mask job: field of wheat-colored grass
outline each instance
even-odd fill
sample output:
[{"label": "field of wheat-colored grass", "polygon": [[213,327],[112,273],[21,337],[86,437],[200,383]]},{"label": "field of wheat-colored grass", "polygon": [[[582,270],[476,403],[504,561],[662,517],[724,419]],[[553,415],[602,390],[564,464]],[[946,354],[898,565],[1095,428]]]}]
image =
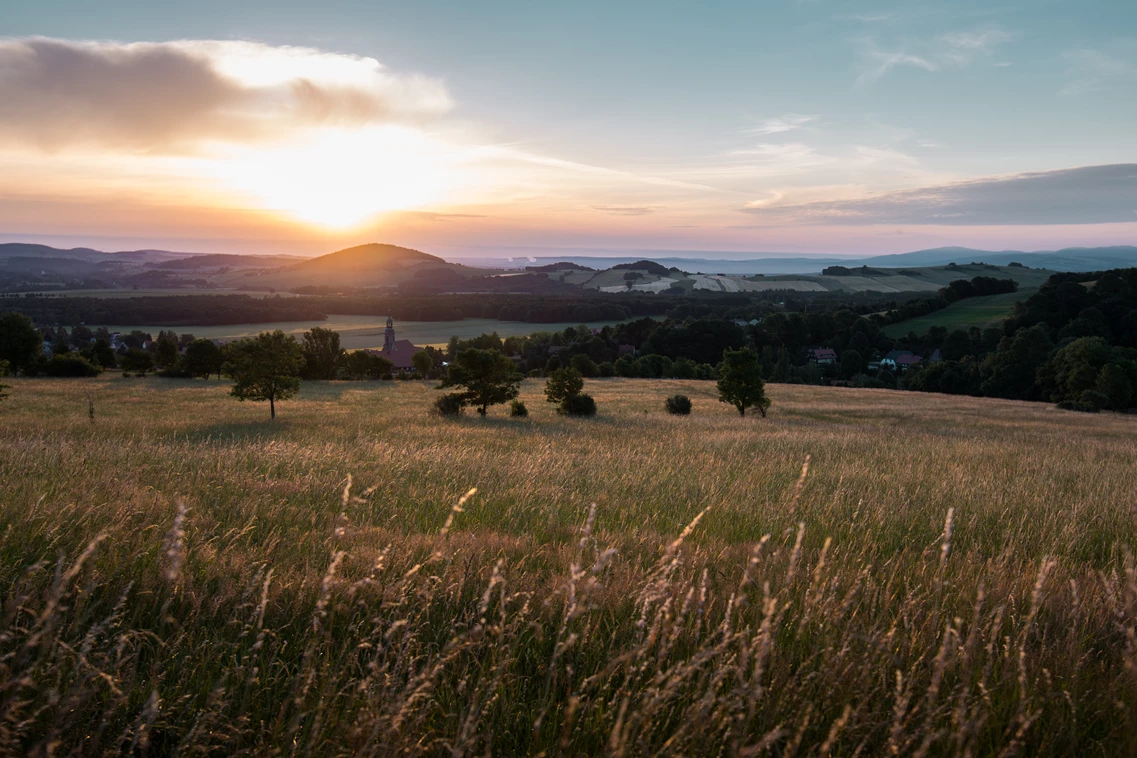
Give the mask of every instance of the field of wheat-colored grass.
[{"label": "field of wheat-colored grass", "polygon": [[[1073,414],[1043,404],[883,391],[773,385],[769,418],[743,418],[716,398],[713,382],[612,379],[585,382],[600,408],[594,420],[558,417],[534,379],[522,385],[529,418],[509,418],[503,407],[453,420],[429,416],[432,382],[306,383],[270,423],[265,405],[232,400],[226,382],[105,377],[94,380],[9,379],[11,396],[0,404],[0,754],[328,754],[1123,755],[1137,752],[1137,423],[1133,416]],[[679,391],[695,401],[691,417],[667,415],[662,400]]]}]

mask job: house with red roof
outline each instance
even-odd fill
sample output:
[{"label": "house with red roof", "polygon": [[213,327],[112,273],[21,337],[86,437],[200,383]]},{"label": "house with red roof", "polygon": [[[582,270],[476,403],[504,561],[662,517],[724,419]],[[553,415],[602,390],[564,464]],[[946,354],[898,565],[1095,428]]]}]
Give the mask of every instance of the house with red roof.
[{"label": "house with red roof", "polygon": [[896,350],[888,353],[880,362],[881,368],[888,368],[894,370],[904,371],[913,366],[921,362],[921,357],[907,350],[902,351]]},{"label": "house with red roof", "polygon": [[810,350],[809,361],[818,365],[826,365],[835,363],[837,360],[837,354],[835,350],[830,348],[815,348]]}]

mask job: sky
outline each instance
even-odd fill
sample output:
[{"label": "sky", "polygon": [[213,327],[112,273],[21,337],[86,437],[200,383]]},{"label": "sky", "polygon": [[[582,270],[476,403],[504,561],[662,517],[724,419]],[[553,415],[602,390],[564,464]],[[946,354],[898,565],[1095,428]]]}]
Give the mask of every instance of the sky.
[{"label": "sky", "polygon": [[880,255],[946,245],[1023,250],[1137,243],[1137,4],[1130,0],[893,2],[802,0],[675,2],[459,2],[358,0],[155,3],[151,0],[0,0],[0,240],[113,249],[157,248],[212,252],[318,254],[371,240],[407,245],[447,257],[680,251],[730,259],[764,253]]}]

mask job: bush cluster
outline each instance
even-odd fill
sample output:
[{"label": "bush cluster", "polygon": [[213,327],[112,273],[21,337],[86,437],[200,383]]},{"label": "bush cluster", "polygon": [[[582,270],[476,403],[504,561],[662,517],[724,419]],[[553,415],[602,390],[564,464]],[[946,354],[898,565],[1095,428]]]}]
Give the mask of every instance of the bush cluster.
[{"label": "bush cluster", "polygon": [[464,399],[461,393],[448,393],[437,398],[433,404],[433,409],[436,414],[443,417],[455,417],[461,415],[464,409]]},{"label": "bush cluster", "polygon": [[583,392],[583,378],[581,372],[575,368],[560,368],[550,373],[545,389],[546,398],[548,402],[558,403],[557,413],[564,415],[583,417],[594,416],[596,412],[596,405],[594,399],[589,395]]}]

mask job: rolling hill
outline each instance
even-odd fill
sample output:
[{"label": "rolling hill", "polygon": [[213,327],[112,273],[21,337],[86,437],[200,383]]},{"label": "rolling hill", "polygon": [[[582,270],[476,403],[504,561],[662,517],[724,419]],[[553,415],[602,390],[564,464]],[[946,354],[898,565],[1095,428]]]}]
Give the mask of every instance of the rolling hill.
[{"label": "rolling hill", "polygon": [[388,244],[371,243],[348,248],[301,262],[285,270],[326,273],[333,272],[348,272],[353,273],[379,271],[388,271],[423,263],[448,264],[444,259],[414,249]]},{"label": "rolling hill", "polygon": [[208,254],[147,250],[108,253],[86,248],[63,250],[36,244],[0,243],[0,291],[97,289],[106,290],[131,289],[289,291],[381,289],[423,293],[478,292],[570,292],[581,289],[612,293],[691,293],[832,292],[933,293],[953,280],[981,275],[1016,279],[1023,288],[1037,287],[1056,271],[1087,271],[1137,265],[1137,247],[1073,248],[1049,252],[989,251],[950,247],[858,259],[805,257],[735,261],[662,257],[529,259],[533,264],[519,271],[515,263],[496,268],[476,267],[399,245],[372,243],[354,246],[307,260],[285,255]]},{"label": "rolling hill", "polygon": [[875,256],[858,262],[866,265],[891,266],[939,266],[954,262],[960,264],[975,261],[1004,266],[1012,262],[1018,262],[1033,268],[1042,268],[1058,271],[1087,271],[1129,267],[1137,265],[1137,246],[1115,246],[1094,248],[1067,248],[1054,251],[1027,252],[1010,250],[993,252],[962,247],[946,247],[891,255]]}]

